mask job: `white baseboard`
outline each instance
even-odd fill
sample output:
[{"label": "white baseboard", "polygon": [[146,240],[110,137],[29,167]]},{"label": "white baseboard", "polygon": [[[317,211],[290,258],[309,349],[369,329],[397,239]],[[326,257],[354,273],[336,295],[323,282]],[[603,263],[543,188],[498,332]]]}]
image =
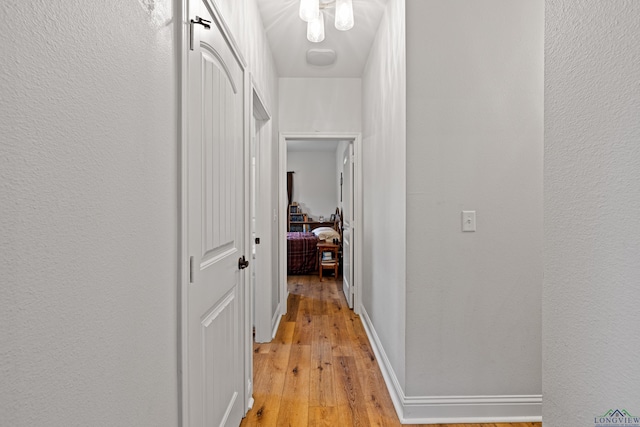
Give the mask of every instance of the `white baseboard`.
[{"label": "white baseboard", "polygon": [[401,386],[386,354],[365,307],[361,305],[360,312],[364,327],[377,359],[399,419],[402,424],[506,423],[513,422],[542,422],[542,395],[466,396],[406,396]]},{"label": "white baseboard", "polygon": [[388,390],[397,413],[398,417],[402,421],[404,393],[381,343],[364,305],[360,305],[360,314],[364,328],[376,357]]},{"label": "white baseboard", "polygon": [[272,319],[272,339],[274,339],[276,335],[280,322],[282,318],[281,309],[280,305],[279,304],[275,311],[274,317]]},{"label": "white baseboard", "polygon": [[422,397],[406,396],[404,400],[402,423],[419,424],[441,424],[507,423],[530,422],[542,422],[542,395],[506,395],[504,396],[434,396]]}]

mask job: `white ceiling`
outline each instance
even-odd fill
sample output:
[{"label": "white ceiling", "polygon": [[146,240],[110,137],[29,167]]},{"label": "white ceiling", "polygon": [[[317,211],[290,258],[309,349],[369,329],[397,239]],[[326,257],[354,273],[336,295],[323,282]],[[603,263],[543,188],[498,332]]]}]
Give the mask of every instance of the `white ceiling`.
[{"label": "white ceiling", "polygon": [[[353,0],[355,26],[349,31],[337,31],[334,26],[334,9],[325,9],[325,41],[318,43],[309,42],[306,38],[306,23],[299,18],[299,0],[257,0],[258,5],[267,34],[268,39],[275,61],[279,77],[361,77],[365,64],[385,7],[387,0]],[[309,66],[306,61],[306,51],[313,48],[332,49],[338,54],[335,64],[325,67]]]}]

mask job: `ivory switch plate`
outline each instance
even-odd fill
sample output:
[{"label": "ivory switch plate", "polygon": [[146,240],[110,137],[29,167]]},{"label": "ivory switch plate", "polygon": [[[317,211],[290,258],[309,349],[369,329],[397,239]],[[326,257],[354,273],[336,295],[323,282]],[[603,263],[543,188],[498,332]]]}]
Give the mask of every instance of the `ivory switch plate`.
[{"label": "ivory switch plate", "polygon": [[462,232],[476,232],[476,211],[462,211]]}]

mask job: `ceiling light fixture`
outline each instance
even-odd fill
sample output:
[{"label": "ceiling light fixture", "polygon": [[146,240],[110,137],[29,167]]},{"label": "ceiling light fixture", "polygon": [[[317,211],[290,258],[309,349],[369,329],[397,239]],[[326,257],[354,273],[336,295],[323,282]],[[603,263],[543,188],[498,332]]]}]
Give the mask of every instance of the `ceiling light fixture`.
[{"label": "ceiling light fixture", "polygon": [[321,42],[324,38],[324,18],[323,10],[331,8],[335,8],[335,28],[341,31],[346,31],[354,27],[354,20],[352,0],[301,0],[299,14],[301,19],[307,22],[307,39],[312,42]]},{"label": "ceiling light fixture", "polygon": [[336,3],[335,24],[335,28],[342,31],[346,31],[354,27],[354,18],[353,11],[352,0],[337,0]]},{"label": "ceiling light fixture", "polygon": [[299,15],[302,20],[306,22],[310,22],[316,18],[320,11],[319,8],[319,0],[301,0],[300,5],[300,10]]},{"label": "ceiling light fixture", "polygon": [[323,41],[325,37],[324,26],[324,14],[320,11],[313,20],[308,21],[307,26],[307,39],[310,41],[315,43]]}]

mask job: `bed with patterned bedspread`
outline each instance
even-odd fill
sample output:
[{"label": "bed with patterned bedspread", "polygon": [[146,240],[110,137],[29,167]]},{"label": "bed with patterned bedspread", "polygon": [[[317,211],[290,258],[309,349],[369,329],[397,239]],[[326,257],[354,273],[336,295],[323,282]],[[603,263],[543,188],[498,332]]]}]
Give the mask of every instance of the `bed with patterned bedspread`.
[{"label": "bed with patterned bedspread", "polygon": [[312,272],[317,271],[318,267],[317,245],[318,241],[318,237],[314,234],[310,232],[287,232],[287,274],[299,275],[300,274],[308,274]]}]

